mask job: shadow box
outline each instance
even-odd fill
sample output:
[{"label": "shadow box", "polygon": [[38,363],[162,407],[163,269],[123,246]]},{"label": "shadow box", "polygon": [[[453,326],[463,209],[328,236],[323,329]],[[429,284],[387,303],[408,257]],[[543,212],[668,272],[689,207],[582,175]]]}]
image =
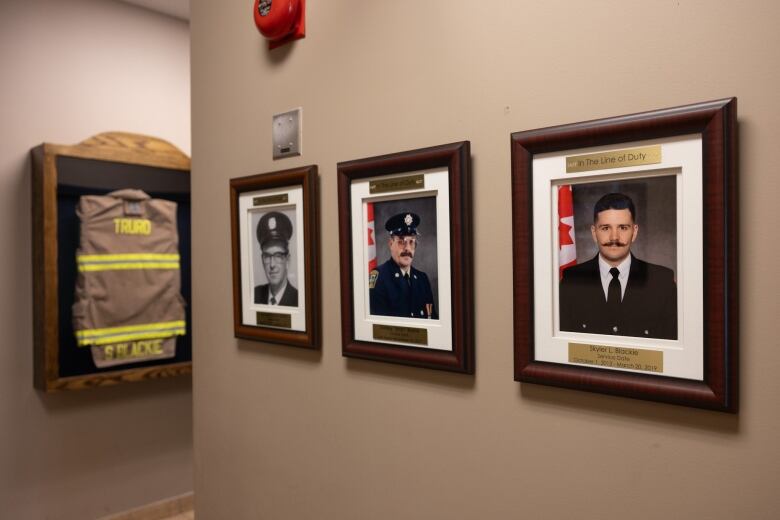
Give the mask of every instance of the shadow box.
[{"label": "shadow box", "polygon": [[190,158],[166,141],[142,135],[114,132],[98,134],[76,145],[42,144],[32,149],[32,221],[34,332],[34,387],[45,392],[80,389],[191,373]]}]

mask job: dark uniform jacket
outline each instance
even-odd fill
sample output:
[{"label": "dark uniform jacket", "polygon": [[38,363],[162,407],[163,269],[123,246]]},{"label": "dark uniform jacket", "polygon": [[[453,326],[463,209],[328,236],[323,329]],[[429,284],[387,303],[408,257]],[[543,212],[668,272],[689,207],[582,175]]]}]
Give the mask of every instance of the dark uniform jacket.
[{"label": "dark uniform jacket", "polygon": [[[400,268],[391,258],[369,274],[370,310],[372,315],[439,319],[435,306],[431,286],[427,275],[411,266],[408,283]],[[430,317],[426,308],[426,304],[430,304]]]},{"label": "dark uniform jacket", "polygon": [[[284,292],[280,300],[277,305],[284,306],[298,306],[298,290],[288,281],[288,282]],[[267,304],[269,296],[269,284],[265,284],[261,285],[255,286],[254,295],[254,302],[257,304]]]},{"label": "dark uniform jacket", "polygon": [[673,272],[668,268],[642,261],[632,255],[628,280],[622,301],[616,309],[609,309],[601,282],[597,257],[564,270],[560,288],[560,327],[562,331],[669,339],[677,339],[677,292]]}]

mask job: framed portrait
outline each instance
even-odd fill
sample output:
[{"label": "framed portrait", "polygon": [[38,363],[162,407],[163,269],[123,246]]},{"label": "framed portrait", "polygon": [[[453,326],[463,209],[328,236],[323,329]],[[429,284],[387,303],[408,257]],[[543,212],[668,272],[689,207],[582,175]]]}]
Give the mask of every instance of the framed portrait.
[{"label": "framed portrait", "polygon": [[339,229],[342,245],[340,254],[343,356],[376,360],[473,374],[474,366],[473,341],[471,221],[470,190],[470,146],[468,141],[382,156],[338,163],[339,203]]},{"label": "framed portrait", "polygon": [[236,337],[265,341],[315,349],[320,347],[319,293],[320,281],[317,265],[318,250],[317,197],[317,166],[306,166],[293,169],[231,179],[230,186],[233,281],[234,329]]},{"label": "framed portrait", "polygon": [[515,380],[538,383],[731,412],[737,412],[737,356],[738,352],[736,206],[736,98],[732,98],[669,109],[514,133],[511,140],[512,152]]}]

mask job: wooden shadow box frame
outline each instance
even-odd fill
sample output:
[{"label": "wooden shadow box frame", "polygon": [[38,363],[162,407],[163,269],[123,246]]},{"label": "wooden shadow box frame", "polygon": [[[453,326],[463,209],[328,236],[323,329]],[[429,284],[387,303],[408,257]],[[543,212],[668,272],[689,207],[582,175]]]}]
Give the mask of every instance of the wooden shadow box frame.
[{"label": "wooden shadow box frame", "polygon": [[117,367],[96,368],[90,359],[89,350],[76,347],[70,316],[76,273],[75,251],[78,246],[78,219],[75,214],[75,205],[80,195],[103,194],[122,188],[142,189],[154,197],[166,198],[177,201],[181,266],[182,294],[186,302],[190,302],[190,158],[169,143],[153,137],[121,132],[110,132],[96,135],[76,145],[41,144],[31,150],[33,180],[32,185],[33,312],[34,342],[34,387],[45,392],[80,389],[191,373],[191,313],[188,304],[186,310],[186,335],[178,338],[175,358],[142,361]]},{"label": "wooden shadow box frame", "polygon": [[[738,322],[737,167],[737,99],[728,98],[673,108],[513,133],[511,137],[514,259],[514,380],[736,413],[738,409]],[[549,183],[590,182],[589,175],[603,175],[606,181],[621,177],[621,166],[599,166],[585,170],[575,168],[591,161],[622,161],[619,150],[647,142],[666,154],[667,144],[680,147],[683,142],[699,143],[688,152],[692,183],[684,184],[685,161],[676,178],[678,183],[679,209],[692,202],[688,221],[698,223],[674,232],[683,234],[679,242],[687,248],[678,262],[684,277],[697,283],[678,286],[684,305],[677,335],[670,341],[558,331],[555,319],[554,290],[550,299],[536,299],[534,293],[556,287],[558,275],[555,262],[539,262],[553,253],[554,221],[542,210],[535,214],[535,205],[554,205],[552,193],[544,190]],[[604,346],[610,337],[616,342],[625,341],[647,346],[645,353],[655,348],[664,355],[676,355],[685,349],[691,336],[694,349],[681,370],[695,369],[696,376],[669,376],[666,367],[656,374],[658,366],[637,364],[632,371],[598,357],[598,349],[611,348],[622,355],[624,351]],[[653,175],[654,165],[623,168],[627,175]],[[597,349],[591,357],[576,358],[582,346]],[[560,346],[568,343],[568,358]],[[535,257],[535,242],[541,254]],[[576,340],[589,335],[593,340]],[[690,245],[685,237],[696,238]],[[536,312],[549,315],[540,319]],[[551,273],[549,279],[540,270]],[[594,346],[583,343],[602,342]],[[687,265],[685,255],[692,259]]]}]

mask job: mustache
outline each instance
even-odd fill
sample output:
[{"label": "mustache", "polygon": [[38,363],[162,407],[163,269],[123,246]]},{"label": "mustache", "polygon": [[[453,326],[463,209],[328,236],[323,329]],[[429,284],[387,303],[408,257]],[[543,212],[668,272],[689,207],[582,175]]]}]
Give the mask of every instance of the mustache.
[{"label": "mustache", "polygon": [[602,246],[607,247],[616,246],[620,247],[624,247],[628,245],[629,244],[621,242],[618,240],[613,240],[611,241],[605,242],[601,244]]},{"label": "mustache", "polygon": [[408,257],[412,258],[414,257],[413,253],[409,252],[402,252],[401,251],[400,256],[404,257]]}]

